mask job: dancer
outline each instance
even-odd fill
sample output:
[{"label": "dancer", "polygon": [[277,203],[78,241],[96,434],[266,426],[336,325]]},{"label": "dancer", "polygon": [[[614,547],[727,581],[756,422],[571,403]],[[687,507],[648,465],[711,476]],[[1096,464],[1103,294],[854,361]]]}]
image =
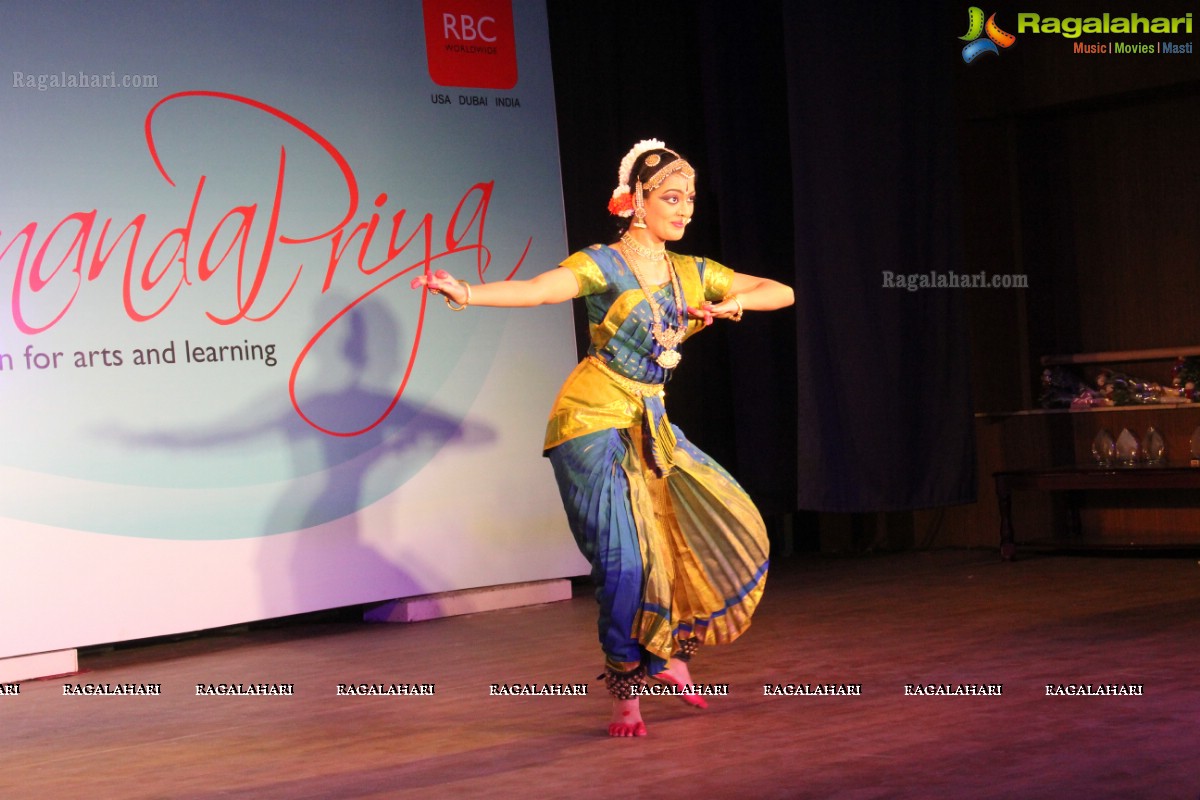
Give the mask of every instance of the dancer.
[{"label": "dancer", "polygon": [[441,272],[416,278],[412,286],[443,295],[448,306],[457,311],[472,305],[521,308],[585,297],[591,336],[589,352],[566,380],[551,411],[543,450],[552,463],[573,536],[591,565],[600,609],[599,638],[606,657],[605,681],[614,699],[610,736],[645,736],[639,698],[647,677],[681,688],[684,701],[701,709],[708,704],[692,687],[689,662],[700,646],[730,643],[746,630],[764,589],[768,565],[768,542],[762,518],[747,494],[721,466],[690,443],[681,430],[667,422],[663,388],[681,359],[680,343],[716,320],[741,321],[744,312],[772,310],[792,305],[793,290],[778,282],[736,272],[712,260],[667,252],[666,243],[680,241],[693,216],[696,173],[687,160],[655,139],[637,144],[623,159],[608,211],[624,221],[618,242],[577,251],[558,266],[531,279],[472,285]]}]

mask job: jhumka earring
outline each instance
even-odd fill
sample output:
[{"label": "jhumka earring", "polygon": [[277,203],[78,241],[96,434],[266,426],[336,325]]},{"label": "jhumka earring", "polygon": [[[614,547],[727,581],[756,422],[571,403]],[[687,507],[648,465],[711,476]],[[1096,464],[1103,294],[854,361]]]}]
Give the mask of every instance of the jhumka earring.
[{"label": "jhumka earring", "polygon": [[634,197],[634,220],[632,223],[632,227],[645,229],[647,227],[644,221],[646,214],[644,204],[642,183],[640,179],[636,182]]}]

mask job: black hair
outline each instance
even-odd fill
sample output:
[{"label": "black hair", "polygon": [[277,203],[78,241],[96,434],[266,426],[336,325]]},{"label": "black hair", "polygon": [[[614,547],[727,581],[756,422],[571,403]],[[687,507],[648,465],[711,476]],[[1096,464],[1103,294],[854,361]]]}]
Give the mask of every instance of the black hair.
[{"label": "black hair", "polygon": [[[670,150],[656,149],[643,153],[635,160],[631,170],[629,188],[632,194],[638,179],[645,183],[665,166],[678,160],[688,160],[683,156]],[[652,166],[647,166],[646,161],[656,154],[659,158]]]}]

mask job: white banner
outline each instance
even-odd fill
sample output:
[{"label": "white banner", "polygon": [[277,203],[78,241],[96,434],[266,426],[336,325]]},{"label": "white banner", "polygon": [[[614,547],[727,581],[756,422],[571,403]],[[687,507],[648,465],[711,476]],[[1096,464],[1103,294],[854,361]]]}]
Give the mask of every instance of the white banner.
[{"label": "white banner", "polygon": [[420,2],[161,4],[147,18],[144,4],[57,4],[53,14],[24,3],[1,2],[0,57],[11,85],[0,88],[0,281],[11,295],[0,322],[0,657],[150,636],[415,594],[579,574],[587,568],[574,548],[540,444],[548,407],[575,358],[569,308],[451,311],[408,286],[424,270],[445,269],[472,282],[531,276],[560,261],[566,250],[545,8],[506,0],[429,0]]}]

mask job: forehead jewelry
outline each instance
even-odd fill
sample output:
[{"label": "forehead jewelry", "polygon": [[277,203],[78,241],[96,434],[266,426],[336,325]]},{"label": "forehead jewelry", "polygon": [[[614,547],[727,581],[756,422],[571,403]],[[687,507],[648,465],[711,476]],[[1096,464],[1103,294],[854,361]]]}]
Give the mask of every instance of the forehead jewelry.
[{"label": "forehead jewelry", "polygon": [[[694,179],[695,175],[695,170],[689,163],[681,158],[677,158],[655,173],[645,182],[644,187],[646,192],[651,192],[658,188],[666,179],[677,172],[682,174],[689,179]],[[647,159],[647,165],[654,166],[649,164],[649,159]]]}]

